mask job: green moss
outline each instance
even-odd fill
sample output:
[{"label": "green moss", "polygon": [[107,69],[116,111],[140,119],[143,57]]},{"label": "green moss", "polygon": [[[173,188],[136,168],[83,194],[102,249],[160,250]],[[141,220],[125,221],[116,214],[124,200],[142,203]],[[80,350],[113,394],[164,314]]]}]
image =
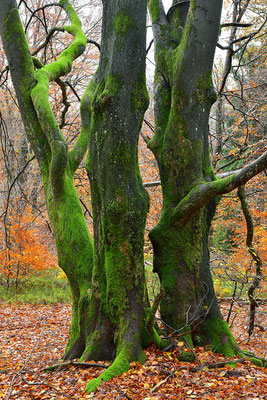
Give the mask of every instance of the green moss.
[{"label": "green moss", "polygon": [[49,75],[49,81],[55,80],[61,76],[66,74],[71,71],[73,61],[82,54],[86,46],[87,42],[87,37],[83,32],[81,28],[81,22],[74,10],[71,6],[67,0],[61,0],[60,3],[61,7],[64,8],[70,18],[71,24],[70,26],[65,26],[64,28],[66,31],[74,36],[74,40],[60,55],[56,61],[52,63],[45,66],[44,69]]},{"label": "green moss", "polygon": [[131,16],[124,13],[118,13],[115,18],[114,21],[114,29],[117,34],[120,34],[125,35],[129,28],[133,26],[134,26],[134,21]]},{"label": "green moss", "polygon": [[196,359],[195,358],[192,352],[186,351],[182,351],[181,354],[178,355],[178,360],[185,362],[192,362]]},{"label": "green moss", "polygon": [[49,216],[57,247],[58,257],[59,264],[66,274],[70,282],[73,291],[79,296],[82,288],[82,282],[85,286],[84,290],[87,290],[90,285],[90,281],[91,277],[93,260],[93,241],[84,217],[82,207],[74,185],[72,177],[65,176],[61,192],[56,200],[53,194],[53,190],[49,184],[46,188],[45,192],[47,207]]},{"label": "green moss", "polygon": [[[192,13],[188,15],[186,25],[185,25],[181,41],[177,48],[173,51],[173,65],[177,76],[181,76],[182,73],[184,69],[184,59],[186,52],[186,51],[188,44],[188,39],[192,29],[193,29],[193,24],[192,22],[193,18]],[[192,11],[192,4],[190,8]]]},{"label": "green moss", "polygon": [[146,85],[146,80],[145,75],[139,75],[134,87],[132,94],[131,102],[134,113],[139,111],[144,112],[148,108],[150,97],[149,97]]},{"label": "green moss", "polygon": [[208,150],[205,154],[205,151],[202,151],[202,171],[204,179],[211,180],[216,180],[216,176],[213,168],[210,156],[210,152]]},{"label": "green moss", "polygon": [[266,367],[267,365],[267,363],[263,360],[256,358],[252,357],[248,359],[253,363],[253,364],[258,366],[261,367]]},{"label": "green moss", "polygon": [[216,93],[213,86],[212,76],[211,72],[208,72],[202,76],[196,83],[196,89],[194,95],[194,97],[198,102],[203,103],[213,104],[216,101],[217,97]]},{"label": "green moss", "polygon": [[148,4],[149,12],[151,17],[152,23],[156,23],[159,17],[159,11],[160,13],[159,4],[159,0],[148,0]]},{"label": "green moss", "polygon": [[205,329],[207,337],[209,337],[211,342],[211,347],[214,352],[223,354],[227,357],[232,357],[236,355],[242,356],[242,352],[238,347],[230,330],[227,323],[223,319],[215,318],[211,318],[206,320],[205,325]]},{"label": "green moss", "polygon": [[125,345],[117,356],[112,365],[98,377],[92,380],[87,384],[86,388],[86,392],[89,393],[96,391],[101,383],[101,382],[106,381],[124,373],[125,372],[130,368],[131,356],[131,351],[132,349],[130,343],[129,345]]},{"label": "green moss", "polygon": [[[16,5],[14,8],[10,7],[7,17],[1,29],[1,34],[3,37],[3,42],[6,41],[12,53],[16,54],[17,60],[14,61],[19,65],[16,71],[15,79],[13,78],[16,92],[20,105],[20,109],[27,136],[38,160],[44,181],[46,180],[48,175],[48,165],[50,152],[45,135],[44,134],[36,117],[36,114],[30,96],[30,91],[32,86],[35,81],[34,76],[34,66],[31,57],[24,30],[20,20],[19,13]],[[11,57],[11,62],[14,62],[13,57]],[[20,82],[17,85],[16,80]],[[46,152],[44,155],[44,148]]]},{"label": "green moss", "polygon": [[100,331],[96,329],[92,334],[87,337],[86,342],[86,346],[85,350],[80,359],[81,361],[90,359],[92,354],[96,355],[99,353],[101,354],[102,345],[101,342],[101,335]]},{"label": "green moss", "polygon": [[94,99],[94,103],[93,105],[96,112],[103,117],[102,113],[105,108],[110,104],[111,104],[113,98],[118,94],[119,90],[122,86],[122,83],[118,77],[112,74],[108,75],[105,81],[101,81],[98,85],[96,89],[96,98]]}]

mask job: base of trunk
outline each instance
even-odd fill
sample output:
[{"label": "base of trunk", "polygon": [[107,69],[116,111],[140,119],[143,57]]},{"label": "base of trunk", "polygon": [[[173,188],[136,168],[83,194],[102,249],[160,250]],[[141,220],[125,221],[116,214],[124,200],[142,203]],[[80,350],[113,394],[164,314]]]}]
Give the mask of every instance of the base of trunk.
[{"label": "base of trunk", "polygon": [[138,356],[132,356],[136,353],[135,344],[133,343],[127,343],[125,342],[122,346],[121,350],[118,353],[112,365],[99,376],[93,380],[89,381],[86,387],[86,392],[89,393],[95,391],[101,383],[101,382],[106,381],[127,371],[130,367],[130,362],[134,361],[138,361],[144,363],[146,359],[145,355],[141,349]]},{"label": "base of trunk", "polygon": [[242,355],[242,351],[238,346],[232,334],[228,325],[224,320],[220,318],[212,317],[207,316],[207,317],[201,324],[196,332],[193,336],[193,344],[204,346],[209,345],[213,352],[223,354],[227,357],[233,357],[236,355]]},{"label": "base of trunk", "polygon": [[[165,347],[167,342],[162,340],[154,328],[150,329],[150,326],[145,323],[143,329],[138,328],[131,318],[127,323],[121,326],[119,330],[111,332],[107,329],[105,335],[111,341],[109,347],[115,355],[112,365],[99,376],[88,383],[86,387],[86,392],[89,393],[95,391],[101,383],[121,374],[129,370],[131,362],[136,361],[143,363],[146,361],[146,357],[142,349],[154,342],[158,347]],[[99,331],[97,329],[88,340],[88,345],[82,357],[82,358],[87,360],[92,359],[96,360],[105,359],[105,348],[103,354],[103,345],[104,337],[99,335]],[[110,354],[106,353],[107,356],[112,354],[111,350]]]}]

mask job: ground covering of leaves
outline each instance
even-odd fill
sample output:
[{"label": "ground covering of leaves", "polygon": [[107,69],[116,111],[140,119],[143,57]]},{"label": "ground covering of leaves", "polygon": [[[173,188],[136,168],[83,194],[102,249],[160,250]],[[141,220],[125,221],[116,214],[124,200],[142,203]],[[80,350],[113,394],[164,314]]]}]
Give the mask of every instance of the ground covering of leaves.
[{"label": "ground covering of leaves", "polygon": [[[87,381],[99,375],[103,369],[99,368],[89,368],[85,369],[75,366],[71,366],[47,373],[41,370],[47,365],[56,363],[62,355],[68,339],[68,329],[71,313],[71,306],[66,304],[44,305],[14,304],[0,303],[0,399],[33,400],[64,399],[74,399],[78,400],[87,399],[141,399],[145,400],[162,399],[266,399],[267,387],[266,369],[258,367],[246,360],[236,364],[235,368],[229,365],[210,369],[206,367],[193,372],[192,367],[198,367],[198,363],[216,363],[226,359],[202,348],[194,349],[199,362],[187,363],[178,361],[178,356],[182,344],[177,337],[177,348],[162,353],[152,345],[146,350],[147,360],[146,364],[132,363],[131,368],[128,372],[101,385],[98,392],[89,395],[84,392]],[[235,316],[232,330],[243,351],[252,351],[260,357],[266,357],[264,350],[266,343],[266,334],[263,329],[266,325],[265,306],[261,305],[258,310],[255,333],[248,343],[246,331],[247,322],[247,305],[235,305],[233,315]],[[226,315],[230,304],[222,303],[222,311]]]}]

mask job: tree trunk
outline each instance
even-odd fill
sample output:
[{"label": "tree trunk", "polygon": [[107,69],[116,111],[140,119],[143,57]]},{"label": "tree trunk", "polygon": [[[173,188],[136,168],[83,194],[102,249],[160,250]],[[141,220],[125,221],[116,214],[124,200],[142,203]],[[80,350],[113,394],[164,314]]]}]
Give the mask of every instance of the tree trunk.
[{"label": "tree trunk", "polygon": [[145,46],[146,0],[103,1],[103,17],[100,65],[96,77],[96,87],[93,104],[93,123],[91,128],[87,168],[91,186],[94,227],[94,264],[90,305],[90,320],[87,344],[83,359],[115,360],[111,367],[98,378],[87,385],[87,392],[94,390],[101,382],[128,369],[131,361],[135,360],[144,361],[143,345],[154,339],[145,328],[145,284],[143,251],[144,241],[144,231],[149,202],[147,193],[143,187],[138,166],[138,139],[144,113],[148,105],[148,98],[145,80]]},{"label": "tree trunk", "polygon": [[[204,186],[216,180],[210,160],[208,141],[208,124],[210,108],[216,98],[212,83],[211,72],[220,19],[221,2],[204,1],[200,0],[194,1],[175,2],[166,16],[161,0],[150,0],[149,5],[154,30],[156,66],[155,79],[155,135],[149,144],[158,162],[161,180],[163,197],[163,209],[159,223],[150,233],[154,254],[154,270],[158,273],[164,292],[160,307],[161,317],[169,326],[187,334],[187,338],[198,344],[211,344],[214,350],[230,355],[239,351],[227,325],[223,320],[217,303],[209,266],[209,258],[208,239],[210,226],[216,207],[216,198],[212,199],[214,194],[204,201],[198,200],[197,192]],[[195,192],[196,203],[193,207],[188,195]],[[180,213],[181,206],[186,208]]]},{"label": "tree trunk", "polygon": [[[81,32],[79,20],[74,12],[70,12],[71,25],[68,30],[75,38],[70,51],[66,50],[63,59],[35,71],[15,0],[8,0],[0,3],[0,31],[20,109],[26,133],[39,164],[44,185],[46,203],[57,248],[59,265],[63,269],[67,276],[72,290],[73,304],[69,343],[67,349],[67,356],[79,357],[85,348],[85,324],[86,320],[84,317],[92,273],[93,255],[93,244],[73,181],[74,174],[85,154],[88,142],[88,129],[90,125],[90,112],[83,117],[81,132],[72,150],[68,151],[66,142],[56,122],[48,101],[48,93],[49,81],[57,78],[66,73],[72,62],[80,53],[85,46],[87,38]],[[88,109],[90,101],[90,85],[84,95],[80,107]],[[62,0],[58,5],[66,10],[71,11],[67,2]]]},{"label": "tree trunk", "polygon": [[88,229],[77,192],[73,182],[73,177],[67,175],[64,179],[63,187],[58,196],[54,196],[50,184],[45,189],[47,208],[50,221],[56,244],[58,256],[58,264],[66,274],[71,288],[72,296],[72,316],[69,334],[69,339],[64,358],[71,359],[80,357],[85,349],[86,343],[86,325],[88,309],[88,299],[91,286],[91,282],[93,261],[93,242]]}]

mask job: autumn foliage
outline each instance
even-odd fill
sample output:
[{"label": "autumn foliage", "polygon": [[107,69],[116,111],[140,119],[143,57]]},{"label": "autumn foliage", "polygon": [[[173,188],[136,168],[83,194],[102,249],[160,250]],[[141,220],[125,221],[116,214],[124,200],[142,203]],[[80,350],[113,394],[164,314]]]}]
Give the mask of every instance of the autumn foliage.
[{"label": "autumn foliage", "polygon": [[23,210],[19,211],[12,210],[9,214],[5,226],[4,230],[2,226],[0,261],[0,272],[7,285],[15,281],[17,282],[23,278],[24,279],[37,272],[45,271],[56,266],[56,259],[55,254],[49,246],[49,241],[51,245],[51,240],[48,239],[46,229],[44,229],[44,224],[38,216],[36,217],[33,215],[32,210],[28,205]]}]

